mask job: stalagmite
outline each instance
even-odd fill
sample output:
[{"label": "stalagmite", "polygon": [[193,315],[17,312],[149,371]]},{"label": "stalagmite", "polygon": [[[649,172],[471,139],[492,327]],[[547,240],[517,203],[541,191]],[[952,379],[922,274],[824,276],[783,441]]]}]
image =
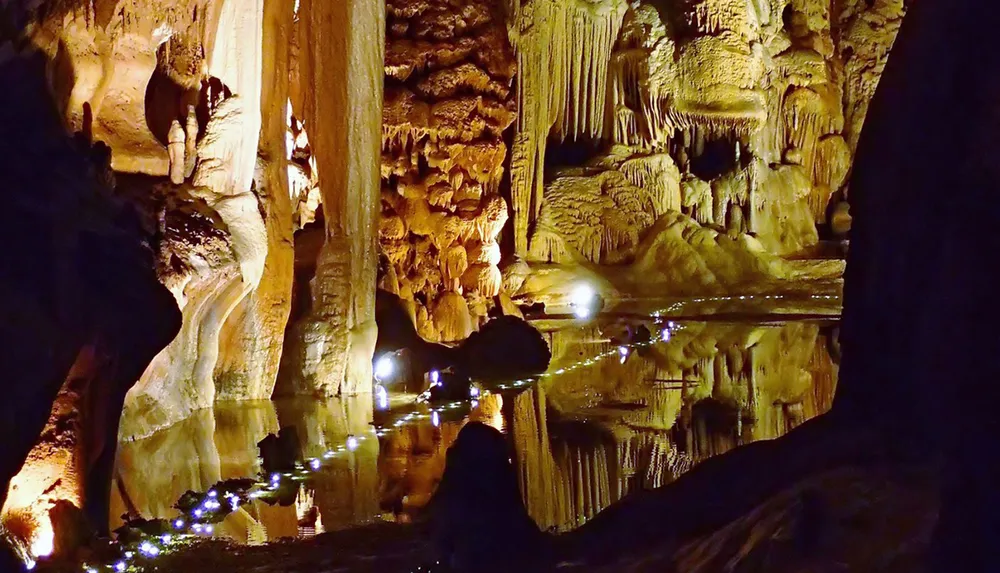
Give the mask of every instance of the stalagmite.
[{"label": "stalagmite", "polygon": [[310,126],[323,126],[310,132],[309,139],[317,165],[323,200],[326,238],[318,259],[312,293],[312,314],[295,327],[292,346],[286,353],[290,390],[296,393],[327,395],[366,393],[371,391],[372,356],[376,337],[374,318],[374,292],[377,264],[375,243],[378,217],[381,116],[384,70],[385,5],[381,0],[347,0],[343,2],[303,0],[299,6],[300,58],[298,63],[305,109],[292,111]]},{"label": "stalagmite", "polygon": [[185,151],[184,178],[186,179],[192,176],[196,167],[197,157],[197,142],[199,134],[199,126],[195,108],[194,106],[189,106],[186,117],[184,129],[185,133]]},{"label": "stalagmite", "polygon": [[170,178],[172,183],[176,185],[183,184],[185,177],[185,163],[186,141],[185,132],[178,121],[174,120],[171,124],[168,139],[168,151],[170,159]]}]

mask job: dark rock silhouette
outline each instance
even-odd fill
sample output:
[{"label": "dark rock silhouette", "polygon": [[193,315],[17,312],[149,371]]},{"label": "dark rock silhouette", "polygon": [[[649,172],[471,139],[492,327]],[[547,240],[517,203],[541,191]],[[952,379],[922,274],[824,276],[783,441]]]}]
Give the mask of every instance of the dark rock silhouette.
[{"label": "dark rock silhouette", "polygon": [[544,537],[523,507],[518,488],[517,476],[510,462],[508,445],[504,436],[492,427],[478,422],[470,422],[464,427],[448,452],[445,473],[429,508],[436,544],[442,561],[458,571],[524,571],[527,566],[539,566],[546,562]]},{"label": "dark rock silhouette", "polygon": [[442,371],[452,369],[460,378],[483,379],[511,379],[529,376],[544,372],[552,356],[547,344],[540,332],[524,320],[513,316],[502,316],[489,321],[460,345],[453,347],[426,341],[418,335],[410,318],[398,297],[380,289],[376,296],[376,320],[379,328],[376,356],[405,349],[411,369],[421,375],[432,370]]}]

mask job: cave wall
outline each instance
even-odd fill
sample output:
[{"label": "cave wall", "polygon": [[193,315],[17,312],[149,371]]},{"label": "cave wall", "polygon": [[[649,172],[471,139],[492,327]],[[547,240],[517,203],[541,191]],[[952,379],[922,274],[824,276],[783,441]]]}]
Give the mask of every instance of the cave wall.
[{"label": "cave wall", "polygon": [[[117,439],[119,418],[126,393],[148,363],[179,332],[180,316],[173,298],[157,279],[152,253],[134,209],[112,195],[109,148],[66,133],[61,115],[48,96],[45,54],[28,49],[18,52],[7,46],[0,70],[4,89],[0,95],[0,148],[6,161],[1,177],[9,205],[0,216],[0,233],[12,248],[3,250],[3,350],[0,357],[8,381],[2,415],[4,438],[0,451],[0,500],[4,501],[0,522],[5,535],[25,561],[58,550],[67,540],[56,535],[54,520],[65,518],[74,523],[82,509],[91,516],[106,514],[109,478]],[[49,515],[60,501],[71,505]]]},{"label": "cave wall", "polygon": [[[867,107],[905,11],[902,0],[836,3],[795,0],[740,2],[705,0],[671,4],[661,2],[514,0],[508,1],[508,30],[518,58],[518,112],[511,158],[511,193],[515,253],[532,261],[565,263],[574,259],[598,263],[619,263],[665,210],[680,211],[705,226],[754,236],[769,252],[782,255],[808,251],[820,241],[817,226],[847,227],[846,180]],[[581,188],[573,178],[597,178],[596,210],[559,204],[568,186]],[[561,163],[576,164],[585,157],[584,169],[554,171]]]},{"label": "cave wall", "polygon": [[380,286],[400,297],[409,307],[420,334],[430,340],[459,341],[478,329],[501,286],[499,235],[508,218],[508,205],[499,193],[508,151],[502,135],[516,117],[512,85],[516,66],[497,3],[486,0],[472,0],[463,2],[395,0],[388,3],[387,40],[385,65],[386,93],[382,135],[382,214],[379,230],[380,247],[387,266]]}]

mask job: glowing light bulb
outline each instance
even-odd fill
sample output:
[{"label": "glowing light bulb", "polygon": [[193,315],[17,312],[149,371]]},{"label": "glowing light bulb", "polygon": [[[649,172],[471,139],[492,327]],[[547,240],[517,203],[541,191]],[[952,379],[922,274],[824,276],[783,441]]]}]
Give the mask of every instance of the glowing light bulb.
[{"label": "glowing light bulb", "polygon": [[165,534],[161,536],[161,541],[165,544],[169,544],[172,540],[172,536],[169,534]]},{"label": "glowing light bulb", "polygon": [[432,412],[431,419],[433,426],[438,427],[440,424],[440,420],[438,412],[436,410]]},{"label": "glowing light bulb", "polygon": [[430,377],[431,385],[435,386],[439,385],[440,381],[440,372],[436,370],[432,370],[430,373]]},{"label": "glowing light bulb", "polygon": [[36,565],[36,561],[30,558],[27,558],[25,562],[25,568],[29,571],[34,569]]},{"label": "glowing light bulb", "polygon": [[312,459],[310,463],[310,467],[314,470],[318,470],[321,466],[321,463],[319,459]]},{"label": "glowing light bulb", "polygon": [[578,318],[583,319],[590,318],[592,311],[589,307],[581,306],[574,306],[573,311],[574,315]]},{"label": "glowing light bulb", "polygon": [[205,528],[206,533],[210,535],[213,534],[214,530],[214,526],[210,525],[207,525]]},{"label": "glowing light bulb", "polygon": [[114,565],[115,572],[116,571],[120,573],[124,571],[126,567],[126,564],[122,561],[120,561],[116,563]]},{"label": "glowing light bulb", "polygon": [[45,531],[37,532],[32,541],[30,549],[31,556],[36,558],[41,557],[46,557],[52,554],[54,550],[54,534],[50,528],[47,532]]},{"label": "glowing light bulb", "polygon": [[216,498],[218,494],[217,493],[215,490],[210,490],[207,495],[211,498]]},{"label": "glowing light bulb", "polygon": [[669,328],[664,328],[661,334],[661,337],[662,341],[667,342],[669,341],[671,337],[671,333]]},{"label": "glowing light bulb", "polygon": [[193,529],[196,533],[201,533],[203,529],[203,526],[200,524],[194,524]]},{"label": "glowing light bulb", "polygon": [[279,482],[281,478],[280,474],[276,473],[275,473],[271,475],[271,482],[274,483]]},{"label": "glowing light bulb", "polygon": [[474,398],[479,397],[480,393],[480,389],[476,386],[471,386],[469,391],[470,397]]},{"label": "glowing light bulb", "polygon": [[180,529],[184,527],[184,523],[183,519],[178,519],[174,521],[174,527],[178,529]]},{"label": "glowing light bulb", "polygon": [[377,407],[381,410],[389,409],[389,395],[387,390],[381,385],[377,385],[375,389],[375,394]]},{"label": "glowing light bulb", "polygon": [[596,291],[589,285],[583,284],[576,287],[572,292],[570,296],[571,305],[579,307],[584,306],[588,307],[591,306],[596,296]]},{"label": "glowing light bulb", "polygon": [[627,359],[629,351],[627,347],[623,346],[619,346],[618,352],[620,356],[620,361],[623,365]]},{"label": "glowing light bulb", "polygon": [[346,444],[348,450],[353,451],[358,448],[359,442],[357,438],[353,436],[348,436]]},{"label": "glowing light bulb", "polygon": [[395,368],[391,355],[386,354],[377,359],[374,365],[374,376],[380,381],[386,380],[393,375]]},{"label": "glowing light bulb", "polygon": [[200,517],[203,515],[203,511],[201,508],[197,508],[196,510],[195,508],[194,515],[196,517]]}]

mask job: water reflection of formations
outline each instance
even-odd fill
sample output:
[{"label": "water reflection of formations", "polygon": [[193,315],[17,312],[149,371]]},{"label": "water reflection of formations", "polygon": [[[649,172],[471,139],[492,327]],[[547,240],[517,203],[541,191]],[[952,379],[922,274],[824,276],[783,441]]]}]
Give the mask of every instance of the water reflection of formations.
[{"label": "water reflection of formations", "polygon": [[[205,491],[220,480],[255,476],[260,470],[256,444],[270,433],[276,433],[279,427],[294,426],[304,447],[299,459],[319,456],[332,446],[343,444],[347,436],[371,432],[372,399],[363,397],[322,401],[263,402],[256,404],[217,405],[215,409],[200,411],[184,421],[144,439],[120,444],[112,496],[111,525],[113,529],[122,523],[120,516],[126,513],[147,518],[173,518],[179,514],[173,505],[185,491]],[[325,464],[320,478],[303,485],[295,502],[288,506],[271,506],[257,500],[244,506],[215,527],[215,534],[244,543],[253,543],[350,527],[376,519],[378,512],[378,440],[371,439],[362,441],[358,450]]]},{"label": "water reflection of formations", "polygon": [[[668,339],[629,354],[622,363],[617,352],[587,366],[569,367],[617,348],[625,325],[607,324],[548,333],[553,353],[552,373],[535,388],[505,401],[496,395],[483,398],[470,417],[508,430],[528,512],[544,528],[568,529],[579,525],[629,492],[668,484],[699,461],[749,441],[773,438],[829,408],[837,376],[825,331],[810,322],[775,325],[685,323],[672,330]],[[344,443],[347,436],[371,432],[372,398],[320,401],[305,400],[217,406],[145,439],[120,444],[111,526],[116,527],[122,513],[170,519],[178,513],[171,507],[186,490],[204,491],[221,480],[258,474],[257,442],[282,427],[294,426],[303,448],[297,459],[310,459]],[[215,533],[246,544],[349,527],[385,516],[407,521],[428,503],[444,470],[445,454],[466,419],[440,419],[396,427],[379,440],[364,440],[357,451],[332,460],[303,485],[293,504],[273,507],[255,500],[216,526]],[[649,325],[655,339],[661,332]]]},{"label": "water reflection of formations", "polygon": [[[543,528],[568,529],[580,525],[608,505],[634,489],[657,487],[669,482],[701,460],[725,452],[742,443],[778,437],[805,420],[826,411],[831,405],[837,372],[829,353],[826,333],[818,324],[794,323],[775,325],[685,323],[668,338],[638,355],[629,355],[623,362],[612,359],[547,380],[542,387],[518,397],[514,407],[513,432],[520,467],[522,492],[530,513]],[[607,351],[623,333],[617,324],[550,332],[554,370]]]}]

